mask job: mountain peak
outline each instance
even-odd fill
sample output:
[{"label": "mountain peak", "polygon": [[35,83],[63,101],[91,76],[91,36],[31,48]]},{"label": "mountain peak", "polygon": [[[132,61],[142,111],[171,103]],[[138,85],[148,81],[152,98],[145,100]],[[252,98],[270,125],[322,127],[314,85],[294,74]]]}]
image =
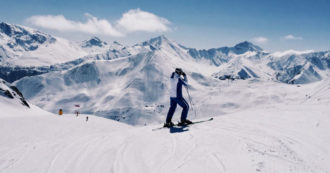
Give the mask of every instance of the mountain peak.
[{"label": "mountain peak", "polygon": [[258,47],[260,46],[257,46],[250,42],[246,41],[239,43],[234,46],[233,48],[235,53],[240,54],[242,54],[248,51],[255,51],[257,52],[262,51],[262,48]]},{"label": "mountain peak", "polygon": [[153,47],[154,48],[158,48],[162,47],[162,45],[168,44],[172,44],[170,40],[166,37],[164,35],[160,35],[160,36],[152,38],[149,40],[142,43],[143,46],[147,46],[148,45]]},{"label": "mountain peak", "polygon": [[164,40],[168,40],[166,36],[165,35],[161,35],[150,39],[150,42],[152,40],[157,41],[155,40],[159,41]]},{"label": "mountain peak", "polygon": [[122,46],[123,45],[118,42],[117,41],[113,41],[113,44]]},{"label": "mountain peak", "polygon": [[0,24],[0,32],[2,32],[6,34],[7,35],[11,35],[11,26],[6,23],[2,22]]},{"label": "mountain peak", "polygon": [[92,46],[102,47],[106,45],[107,45],[107,43],[103,41],[99,38],[95,36],[91,38],[90,39],[83,42],[82,47],[94,47]]},{"label": "mountain peak", "polygon": [[0,25],[0,33],[3,33],[10,37],[14,35],[24,35],[28,34],[28,30],[27,30],[24,28],[20,27],[16,25],[9,24],[4,22],[1,22]]},{"label": "mountain peak", "polygon": [[36,34],[43,35],[47,35],[49,34],[45,34],[28,27],[19,25],[6,23],[4,22],[0,22],[0,33],[4,33],[8,36],[10,37],[13,36],[17,36],[19,37],[23,35],[28,35]]},{"label": "mountain peak", "polygon": [[11,41],[7,43],[7,46],[11,48],[11,49],[20,50],[24,49],[26,51],[31,51],[36,50],[39,46],[40,45],[46,43],[54,43],[57,39],[47,34],[42,33],[33,29],[23,26],[16,25],[4,23],[5,22],[1,22],[0,25],[0,34],[4,33],[6,37],[11,40]]},{"label": "mountain peak", "polygon": [[160,35],[160,36],[152,38],[147,42],[151,43],[155,43],[157,42],[161,43],[165,41],[169,41],[164,35]]}]

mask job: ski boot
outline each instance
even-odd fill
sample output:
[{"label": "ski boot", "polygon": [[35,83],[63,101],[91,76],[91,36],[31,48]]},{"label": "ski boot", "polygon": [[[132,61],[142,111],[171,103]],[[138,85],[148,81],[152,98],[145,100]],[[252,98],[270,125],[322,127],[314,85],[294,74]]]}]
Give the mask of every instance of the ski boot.
[{"label": "ski boot", "polygon": [[164,126],[162,127],[166,127],[169,128],[174,126],[174,123],[170,122],[164,123]]},{"label": "ski boot", "polygon": [[193,122],[187,119],[185,120],[180,120],[182,121],[177,124],[180,126],[186,126],[190,124],[193,124]]}]

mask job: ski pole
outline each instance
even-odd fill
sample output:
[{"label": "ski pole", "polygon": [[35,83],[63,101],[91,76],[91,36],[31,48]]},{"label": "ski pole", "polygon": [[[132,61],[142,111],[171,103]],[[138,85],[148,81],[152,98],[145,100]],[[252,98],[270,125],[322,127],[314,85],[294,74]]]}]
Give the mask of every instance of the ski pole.
[{"label": "ski pole", "polygon": [[193,109],[193,105],[191,97],[189,93],[188,87],[185,87],[188,95],[189,100],[191,107],[191,108],[194,112],[195,118],[197,117],[196,112],[196,111],[197,110]]}]

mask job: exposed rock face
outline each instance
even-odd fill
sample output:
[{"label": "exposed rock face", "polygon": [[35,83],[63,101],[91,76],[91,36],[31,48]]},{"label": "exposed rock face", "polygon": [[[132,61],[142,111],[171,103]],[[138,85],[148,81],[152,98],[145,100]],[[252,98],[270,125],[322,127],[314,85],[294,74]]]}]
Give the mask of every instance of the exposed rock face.
[{"label": "exposed rock face", "polygon": [[0,79],[0,96],[2,96],[6,97],[10,99],[14,99],[21,103],[23,105],[27,107],[31,107],[25,99],[23,95],[16,87],[11,85],[2,79]]}]

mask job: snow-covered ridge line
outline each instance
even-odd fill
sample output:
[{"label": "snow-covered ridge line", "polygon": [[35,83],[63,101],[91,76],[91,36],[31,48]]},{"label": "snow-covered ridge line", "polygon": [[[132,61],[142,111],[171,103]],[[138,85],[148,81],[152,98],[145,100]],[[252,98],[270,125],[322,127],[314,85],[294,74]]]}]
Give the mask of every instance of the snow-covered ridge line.
[{"label": "snow-covered ridge line", "polygon": [[[29,28],[25,31],[23,27],[1,23],[2,29],[0,35],[4,38],[16,37],[24,35],[31,39],[35,38],[32,33],[36,33],[45,38],[50,37],[55,39],[55,42],[46,43],[45,51],[40,52],[36,51],[44,48],[42,43],[34,50],[26,51],[36,55],[27,57],[25,53],[18,55],[11,53],[6,48],[9,43],[3,38],[4,44],[0,50],[0,76],[10,82],[12,82],[22,77],[42,74],[52,71],[65,70],[89,60],[108,60],[123,57],[133,56],[140,53],[147,52],[174,52],[179,57],[186,59],[192,59],[197,62],[209,63],[211,67],[214,65],[218,67],[218,71],[209,71],[215,78],[224,79],[230,78],[235,79],[243,79],[254,78],[264,76],[268,79],[277,80],[287,83],[306,83],[321,80],[324,72],[322,72],[330,66],[328,60],[329,52],[310,52],[312,51],[299,52],[291,50],[283,52],[268,53],[261,48],[247,41],[242,42],[232,47],[228,47],[214,48],[206,50],[199,50],[183,46],[169,39],[162,35],[132,46],[124,46],[117,42],[109,44],[94,36],[90,39],[85,41],[79,45],[72,42],[64,47],[71,47],[80,53],[79,55],[68,51],[61,50],[60,52],[68,52],[68,55],[72,57],[68,59],[66,55],[62,54],[58,54],[48,46],[63,41],[69,43],[69,41],[44,34]],[[35,45],[38,41],[33,42],[27,41]],[[63,60],[58,61],[58,57],[62,57]],[[41,52],[50,52],[51,54],[45,54]],[[32,62],[37,67],[31,67]],[[312,61],[310,56],[314,56]],[[253,68],[253,66],[258,66],[258,68]],[[49,59],[52,59],[51,65]],[[311,64],[309,68],[307,64]],[[321,68],[319,64],[323,64]],[[289,66],[284,64],[291,64]]]},{"label": "snow-covered ridge line", "polygon": [[2,22],[0,25],[0,33],[1,37],[0,44],[0,61],[1,65],[14,66],[22,66],[26,67],[31,66],[40,66],[51,65],[57,63],[62,63],[68,61],[87,55],[87,53],[80,46],[75,43],[62,38],[49,35],[30,28],[16,25],[7,24]]},{"label": "snow-covered ridge line", "polygon": [[[0,97],[5,97],[5,98],[14,100],[14,102],[19,103],[22,105],[27,107],[30,108],[30,106],[26,100],[25,99],[23,95],[16,87],[11,85],[2,79],[0,77]],[[5,109],[4,107],[3,109]]]}]

